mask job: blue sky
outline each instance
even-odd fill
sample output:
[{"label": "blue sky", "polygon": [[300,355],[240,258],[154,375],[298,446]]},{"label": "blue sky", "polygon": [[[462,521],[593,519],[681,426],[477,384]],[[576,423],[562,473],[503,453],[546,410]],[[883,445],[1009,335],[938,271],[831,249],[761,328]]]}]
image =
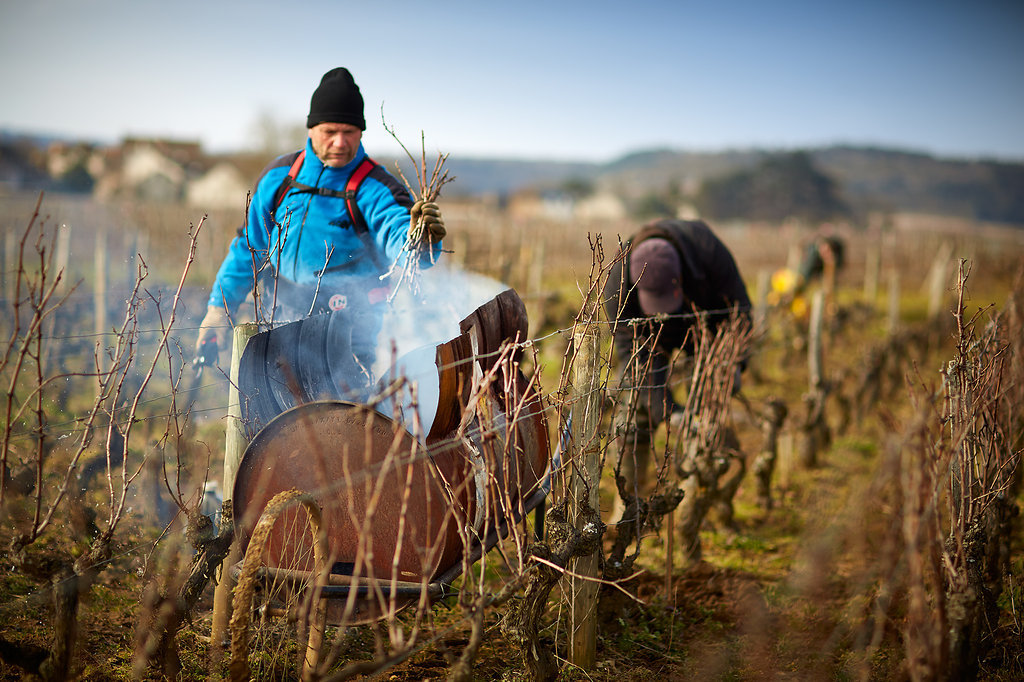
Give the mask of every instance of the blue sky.
[{"label": "blue sky", "polygon": [[418,151],[422,132],[430,154],[605,161],[639,149],[791,148],[839,143],[880,145],[958,158],[988,157],[1024,161],[1024,1],[1004,0],[831,3],[813,0],[691,2],[687,0],[458,2],[390,0],[386,2],[267,1],[33,0],[0,6],[0,129],[63,134],[111,142],[129,134],[200,140],[210,152],[252,148],[257,117],[302,123],[319,76],[334,66],[349,66],[364,93],[368,126],[364,141],[370,154],[392,153],[398,147],[382,125],[382,117],[410,149]]}]

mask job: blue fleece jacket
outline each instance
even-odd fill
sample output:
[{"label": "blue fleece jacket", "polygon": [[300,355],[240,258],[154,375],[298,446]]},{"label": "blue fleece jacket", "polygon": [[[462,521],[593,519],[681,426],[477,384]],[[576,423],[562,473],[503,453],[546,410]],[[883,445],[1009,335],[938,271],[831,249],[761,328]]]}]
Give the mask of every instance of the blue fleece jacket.
[{"label": "blue fleece jacket", "polygon": [[[281,276],[300,284],[314,284],[321,278],[321,289],[330,290],[332,283],[348,277],[366,278],[382,274],[395,261],[406,257],[403,247],[407,238],[412,200],[406,188],[381,166],[376,166],[359,188],[356,203],[365,220],[377,257],[376,264],[370,248],[355,231],[343,198],[291,189],[271,215],[275,196],[287,176],[295,153],[274,159],[262,172],[252,196],[246,223],[232,243],[218,273],[208,302],[210,306],[225,306],[230,314],[235,311],[255,285],[254,264],[258,271],[268,265]],[[352,162],[340,168],[327,167],[318,158],[307,139],[305,158],[296,178],[303,185],[343,192],[350,176],[367,155],[361,144]],[[421,258],[421,267],[429,267],[442,251],[439,243]]]}]

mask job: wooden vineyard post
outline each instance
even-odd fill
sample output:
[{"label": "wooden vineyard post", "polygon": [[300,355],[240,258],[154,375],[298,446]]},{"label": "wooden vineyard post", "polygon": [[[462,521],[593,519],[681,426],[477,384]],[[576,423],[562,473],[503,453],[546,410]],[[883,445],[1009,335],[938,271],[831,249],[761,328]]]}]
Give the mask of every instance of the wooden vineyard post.
[{"label": "wooden vineyard post", "polygon": [[933,320],[942,313],[942,305],[947,287],[947,279],[952,252],[952,246],[946,241],[936,255],[927,280],[928,294],[928,319]]},{"label": "wooden vineyard post", "polygon": [[670,600],[674,598],[673,584],[674,562],[674,542],[675,526],[674,522],[675,510],[673,510],[665,516],[665,539],[664,543],[666,556],[665,567],[664,587],[666,599]]},{"label": "wooden vineyard post", "polygon": [[822,280],[825,299],[825,310],[830,318],[834,315],[836,304],[835,300],[837,276],[836,267],[836,259],[834,253],[828,249],[823,259],[823,276]]},{"label": "wooden vineyard post", "polygon": [[823,385],[823,370],[822,366],[823,358],[822,343],[824,312],[827,294],[821,291],[816,291],[813,296],[809,324],[808,361],[809,389],[813,392],[820,390]]},{"label": "wooden vineyard post", "polygon": [[[546,242],[542,240],[535,243],[530,264],[527,286],[528,293],[531,298],[539,302],[543,300],[546,247]],[[539,304],[538,309],[544,309]]]},{"label": "wooden vineyard post", "polygon": [[771,290],[771,271],[767,269],[762,269],[757,272],[756,287],[753,317],[753,326],[755,330],[760,331],[764,329],[766,324],[768,309],[768,296]]},{"label": "wooden vineyard post", "polygon": [[[568,491],[570,496],[570,522],[574,527],[584,522],[586,508],[597,510],[599,506],[599,489],[601,465],[598,431],[601,405],[600,378],[600,325],[592,324],[582,328],[573,336],[576,356],[572,371],[573,410],[571,472]],[[590,555],[577,558],[571,563],[571,589],[570,662],[583,670],[592,670],[596,662],[597,604],[599,585],[596,579],[599,568],[598,550]]]},{"label": "wooden vineyard post", "polygon": [[888,296],[888,331],[890,335],[895,333],[900,328],[900,280],[898,271],[894,269],[890,273],[889,279]]},{"label": "wooden vineyard post", "polygon": [[70,240],[71,232],[70,227],[66,224],[61,224],[58,229],[56,245],[55,260],[55,269],[53,274],[61,273],[61,281],[58,288],[58,293],[63,293],[68,292],[70,276],[68,269],[70,250]]},{"label": "wooden vineyard post", "polygon": [[542,328],[546,321],[545,312],[545,299],[543,285],[546,249],[546,241],[537,241],[534,247],[528,267],[527,282],[528,299],[533,305],[530,317],[534,330]]},{"label": "wooden vineyard post", "polygon": [[876,303],[878,294],[881,257],[880,249],[877,245],[873,245],[868,248],[865,258],[865,267],[863,291],[863,295],[866,302],[873,307]]},{"label": "wooden vineyard post", "polygon": [[[238,467],[247,443],[241,419],[240,398],[237,387],[240,359],[247,343],[258,331],[256,323],[243,323],[234,328],[231,358],[229,396],[225,441],[224,470],[222,480],[222,489],[225,502],[231,500]],[[221,567],[220,579],[215,587],[212,621],[211,644],[211,657],[214,662],[219,662],[231,615],[231,601],[234,584],[228,569],[242,559],[237,542],[232,542],[231,548]],[[231,523],[233,515],[224,519]]]},{"label": "wooden vineyard post", "polygon": [[107,240],[105,227],[101,226],[96,229],[94,255],[94,291],[93,289],[95,324],[94,329],[102,348],[105,343],[104,335],[107,331]]},{"label": "wooden vineyard post", "polygon": [[13,301],[15,294],[15,286],[18,274],[19,260],[19,240],[18,235],[12,227],[4,234],[3,275],[3,280],[2,284],[3,288],[2,294],[5,301]]},{"label": "wooden vineyard post", "polygon": [[[56,285],[55,293],[63,296],[69,289],[68,283],[70,279],[68,269],[70,241],[70,228],[65,224],[61,224],[57,229],[56,233],[54,257],[52,262],[53,266],[47,277]],[[47,373],[59,371],[51,364],[52,352],[55,348],[54,344],[45,344],[42,349],[40,359],[41,364],[48,368]],[[54,336],[57,322],[55,315],[49,317],[43,322],[46,336]],[[59,275],[60,281],[55,280]]]},{"label": "wooden vineyard post", "polygon": [[827,389],[824,378],[822,340],[825,299],[825,293],[819,289],[813,296],[809,326],[808,359],[809,390],[804,399],[807,405],[807,413],[803,428],[803,440],[800,457],[802,466],[806,468],[817,467],[819,451],[828,445],[829,438],[828,427],[824,414]]},{"label": "wooden vineyard post", "polygon": [[[771,291],[771,271],[767,269],[760,269],[757,274],[754,304],[752,315],[752,325],[755,335],[761,337],[768,330],[769,304],[769,295]],[[760,354],[755,352],[748,361],[748,367],[751,376],[759,375],[759,360]],[[674,514],[670,514],[667,520],[671,527],[673,523]],[[669,572],[671,572],[671,558],[670,556]],[[668,532],[674,528],[669,528]]]},{"label": "wooden vineyard post", "polygon": [[13,286],[8,284],[8,278],[13,276],[13,272],[16,267],[14,259],[15,255],[14,240],[12,231],[8,231],[4,233],[4,238],[0,245],[4,249],[0,255],[0,298],[5,303],[12,297],[11,293]]}]

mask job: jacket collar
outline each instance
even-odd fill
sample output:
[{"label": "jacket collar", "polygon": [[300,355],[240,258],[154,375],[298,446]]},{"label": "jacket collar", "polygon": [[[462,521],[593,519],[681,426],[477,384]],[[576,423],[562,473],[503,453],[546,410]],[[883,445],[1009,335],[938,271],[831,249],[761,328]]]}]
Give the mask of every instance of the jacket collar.
[{"label": "jacket collar", "polygon": [[321,174],[325,174],[329,177],[346,178],[353,172],[367,155],[361,141],[354,158],[347,164],[339,168],[329,167],[325,166],[316,154],[312,146],[311,140],[307,138],[305,148],[305,156],[302,171],[311,173],[316,177],[321,177]]}]

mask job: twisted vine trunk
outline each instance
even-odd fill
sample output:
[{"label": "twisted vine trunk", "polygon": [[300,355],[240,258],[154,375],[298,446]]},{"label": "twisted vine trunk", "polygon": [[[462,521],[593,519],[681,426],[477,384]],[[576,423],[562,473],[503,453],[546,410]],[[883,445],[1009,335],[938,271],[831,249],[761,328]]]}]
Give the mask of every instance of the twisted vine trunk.
[{"label": "twisted vine trunk", "polygon": [[530,557],[538,560],[527,571],[526,586],[521,600],[510,606],[501,623],[501,632],[518,647],[522,669],[527,672],[529,679],[539,682],[557,679],[559,670],[552,643],[541,639],[542,619],[547,610],[547,601],[552,589],[564,575],[565,568],[573,558],[587,556],[599,549],[604,530],[599,514],[591,508],[582,509],[581,528],[575,528],[567,523],[564,502],[549,512],[547,523],[548,543],[533,545],[530,550]]}]

